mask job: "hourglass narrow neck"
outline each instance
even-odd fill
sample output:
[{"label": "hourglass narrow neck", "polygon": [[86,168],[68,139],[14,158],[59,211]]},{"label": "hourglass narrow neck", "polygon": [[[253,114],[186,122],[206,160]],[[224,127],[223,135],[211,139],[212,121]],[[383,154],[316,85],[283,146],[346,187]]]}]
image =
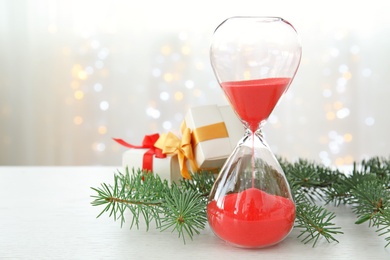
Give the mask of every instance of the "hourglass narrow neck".
[{"label": "hourglass narrow neck", "polygon": [[263,147],[268,149],[268,145],[265,140],[262,132],[261,128],[257,128],[255,131],[251,131],[251,129],[247,128],[246,128],[244,136],[241,140],[242,140],[241,143],[251,148],[252,149],[256,147]]}]

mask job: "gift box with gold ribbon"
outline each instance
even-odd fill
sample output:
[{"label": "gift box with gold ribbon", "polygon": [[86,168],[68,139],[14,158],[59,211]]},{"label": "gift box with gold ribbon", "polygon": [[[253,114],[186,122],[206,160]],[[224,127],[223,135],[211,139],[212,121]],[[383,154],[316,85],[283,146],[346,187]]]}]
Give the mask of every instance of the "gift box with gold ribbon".
[{"label": "gift box with gold ribbon", "polygon": [[214,171],[219,169],[233,150],[238,142],[242,137],[244,133],[244,128],[232,109],[228,106],[209,105],[190,108],[186,115],[184,120],[181,125],[181,134],[177,135],[170,132],[161,134],[146,135],[141,145],[133,145],[126,142],[121,139],[113,139],[118,143],[130,149],[124,152],[123,157],[123,167],[136,170],[141,169],[147,172],[152,172],[167,180],[175,182],[181,178],[190,178],[190,172],[196,173],[200,170],[209,170]]},{"label": "gift box with gold ribbon", "polygon": [[181,125],[181,138],[170,132],[166,134],[162,134],[155,144],[155,147],[161,149],[163,154],[170,156],[177,156],[180,168],[181,175],[185,178],[190,178],[189,172],[196,172],[200,170],[214,170],[220,168],[229,156],[244,133],[244,128],[232,109],[228,106],[207,105],[191,108],[186,115],[184,120]]}]

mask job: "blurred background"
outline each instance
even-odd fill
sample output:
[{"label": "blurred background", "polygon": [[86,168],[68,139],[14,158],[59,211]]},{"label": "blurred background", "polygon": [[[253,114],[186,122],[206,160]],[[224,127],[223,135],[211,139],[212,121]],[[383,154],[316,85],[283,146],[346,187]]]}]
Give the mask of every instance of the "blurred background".
[{"label": "blurred background", "polygon": [[120,165],[125,148],[114,142],[112,138],[121,138],[133,144],[141,144],[144,135],[178,130],[189,107],[212,104],[224,105],[228,104],[213,74],[209,59],[209,46],[214,29],[227,17],[241,15],[262,15],[283,17],[294,25],[302,39],[303,54],[300,68],[289,90],[274,111],[264,129],[266,139],[274,153],[290,160],[306,158],[328,165],[342,166],[372,156],[389,156],[390,111],[390,23],[389,19],[390,1],[384,0],[361,1],[251,0],[230,1],[226,0],[201,1],[159,0],[126,1],[118,0],[0,0],[0,165]]}]

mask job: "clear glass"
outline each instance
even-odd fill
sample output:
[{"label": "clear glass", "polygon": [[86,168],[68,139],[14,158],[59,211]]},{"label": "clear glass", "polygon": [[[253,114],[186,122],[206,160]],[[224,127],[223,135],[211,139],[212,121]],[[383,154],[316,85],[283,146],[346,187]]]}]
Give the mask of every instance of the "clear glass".
[{"label": "clear glass", "polygon": [[290,85],[298,69],[301,57],[301,45],[297,32],[291,24],[279,17],[232,17],[221,23],[214,32],[210,50],[211,63],[217,79],[227,98],[246,129],[245,134],[223,166],[213,187],[210,195],[207,210],[208,220],[211,228],[218,237],[229,243],[240,247],[257,248],[273,245],[283,240],[291,232],[295,218],[295,206],[290,189],[284,173],[279,163],[264,139],[261,129],[274,108]]}]

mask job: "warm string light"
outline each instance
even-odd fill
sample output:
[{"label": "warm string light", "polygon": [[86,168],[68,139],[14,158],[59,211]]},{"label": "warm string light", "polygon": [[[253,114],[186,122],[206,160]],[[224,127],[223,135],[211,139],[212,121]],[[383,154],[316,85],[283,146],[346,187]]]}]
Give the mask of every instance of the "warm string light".
[{"label": "warm string light", "polygon": [[[103,94],[103,85],[100,81],[102,76],[106,76],[110,72],[107,70],[103,70],[105,61],[109,55],[109,49],[101,46],[100,42],[94,39],[92,40],[88,40],[86,45],[84,41],[81,47],[83,50],[81,57],[84,61],[85,56],[92,57],[87,63],[87,65],[83,65],[79,63],[73,64],[71,71],[72,79],[70,85],[70,87],[73,91],[74,100],[66,99],[66,104],[74,106],[80,103],[89,102],[86,97],[86,93],[94,95],[96,99]],[[79,109],[75,111],[76,114],[73,118],[74,127],[81,127],[86,121],[90,121],[90,118],[85,118],[79,114],[82,114],[86,112]],[[94,141],[91,145],[92,152],[104,153],[108,144],[100,141]],[[106,111],[109,110],[110,106],[109,102],[101,97],[99,98],[101,100],[98,105],[94,110]],[[97,124],[96,129],[97,134],[102,136],[107,134],[108,130],[108,126],[104,124]],[[104,118],[99,118],[99,121],[104,121]],[[83,106],[76,106],[77,107],[85,107]],[[95,137],[100,140],[98,136]]]},{"label": "warm string light", "polygon": [[[200,97],[203,92],[196,85],[192,78],[185,78],[191,64],[187,61],[191,59],[193,46],[188,41],[188,35],[182,32],[178,34],[177,40],[179,44],[175,43],[169,44],[165,43],[160,46],[159,51],[155,55],[156,64],[151,70],[151,74],[157,85],[160,85],[158,97],[149,101],[150,106],[146,108],[146,115],[150,117],[153,120],[161,119],[162,120],[161,124],[163,131],[169,131],[183,119],[185,111],[181,111],[174,116],[166,120],[160,118],[162,113],[159,108],[161,103],[172,102],[178,104],[182,104],[190,97],[187,95],[192,95],[192,97]],[[196,70],[203,70],[204,66],[199,61],[195,64]],[[175,107],[174,103],[172,106]]]},{"label": "warm string light", "polygon": [[[318,137],[318,144],[323,148],[318,152],[318,157],[323,164],[340,166],[343,165],[350,165],[353,161],[361,159],[352,154],[353,148],[357,141],[355,129],[348,127],[358,121],[358,125],[372,127],[375,122],[374,116],[369,116],[360,121],[356,117],[356,108],[351,106],[357,106],[352,97],[356,96],[356,80],[369,79],[372,74],[372,69],[368,68],[357,69],[360,65],[357,64],[362,60],[361,56],[361,50],[360,45],[353,43],[348,52],[344,50],[347,41],[341,41],[346,37],[347,33],[336,34],[335,41],[337,44],[329,49],[329,53],[325,51],[322,55],[322,64],[327,67],[323,70],[322,89],[323,117],[329,130],[327,134],[323,134]],[[272,128],[276,130],[286,126],[283,121],[280,121],[277,114],[272,114],[268,121]],[[285,99],[289,99],[297,106],[305,106],[305,101],[294,95],[295,90],[291,89],[286,95]],[[305,124],[307,119],[304,115],[296,122]],[[303,66],[311,66],[310,61],[304,59]],[[274,145],[272,150],[279,151],[278,146]],[[290,142],[296,142],[295,138]],[[336,45],[340,43],[340,47]],[[289,154],[285,155],[293,157]]]}]

